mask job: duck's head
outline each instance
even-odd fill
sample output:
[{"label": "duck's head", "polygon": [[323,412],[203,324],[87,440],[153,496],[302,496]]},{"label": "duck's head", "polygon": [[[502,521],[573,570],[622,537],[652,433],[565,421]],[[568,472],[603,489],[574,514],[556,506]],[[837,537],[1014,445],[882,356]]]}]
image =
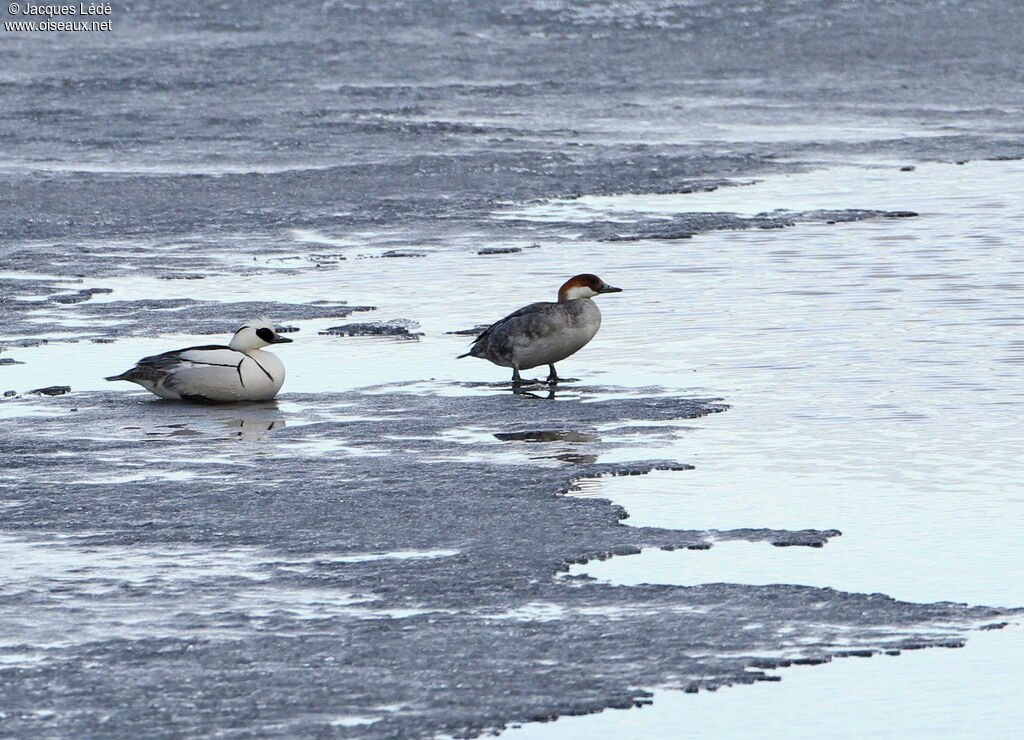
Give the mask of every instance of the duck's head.
[{"label": "duck's head", "polygon": [[559,303],[584,298],[591,298],[599,294],[621,292],[621,288],[613,287],[604,282],[601,278],[593,274],[580,274],[571,278],[560,287],[558,295]]},{"label": "duck's head", "polygon": [[253,321],[237,330],[229,343],[231,349],[242,352],[256,350],[271,344],[293,342],[290,338],[279,335],[276,330],[274,323],[265,318]]}]

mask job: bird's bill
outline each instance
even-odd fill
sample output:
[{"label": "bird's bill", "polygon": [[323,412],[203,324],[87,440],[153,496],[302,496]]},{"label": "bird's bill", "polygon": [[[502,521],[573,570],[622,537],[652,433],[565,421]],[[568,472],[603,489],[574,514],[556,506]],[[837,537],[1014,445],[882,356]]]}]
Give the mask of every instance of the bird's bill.
[{"label": "bird's bill", "polygon": [[274,339],[270,342],[273,344],[278,343],[289,343],[293,342],[293,339],[283,336],[279,335],[275,335]]},{"label": "bird's bill", "polygon": [[623,289],[616,287],[611,286],[606,284],[599,291],[599,293],[613,293],[622,292]]}]

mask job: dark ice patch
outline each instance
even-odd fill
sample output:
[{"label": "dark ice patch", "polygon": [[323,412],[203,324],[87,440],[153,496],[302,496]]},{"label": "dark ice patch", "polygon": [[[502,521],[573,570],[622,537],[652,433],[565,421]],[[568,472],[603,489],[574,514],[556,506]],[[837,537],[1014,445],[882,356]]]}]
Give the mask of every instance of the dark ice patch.
[{"label": "dark ice patch", "polygon": [[892,218],[913,217],[919,215],[911,211],[888,211],[857,209],[842,209],[838,210],[818,210],[801,212],[763,213],[748,217],[724,212],[692,213],[678,213],[669,218],[654,219],[637,215],[636,219],[625,223],[620,222],[593,221],[583,225],[566,223],[561,226],[567,229],[574,229],[593,239],[609,241],[631,241],[688,239],[699,233],[718,230],[770,229],[791,227],[799,223],[829,223],[852,222],[878,218]]},{"label": "dark ice patch", "polygon": [[55,396],[69,393],[71,389],[70,386],[56,385],[52,386],[44,387],[31,390],[29,393],[34,395],[49,396]]},{"label": "dark ice patch", "polygon": [[402,318],[385,321],[360,322],[331,327],[318,333],[322,335],[349,336],[386,336],[416,341],[424,334],[413,331],[420,326],[418,322]]},{"label": "dark ice patch", "polygon": [[4,320],[6,333],[14,335],[34,335],[55,332],[76,334],[91,338],[100,333],[101,338],[143,336],[165,333],[231,334],[241,325],[255,317],[267,315],[280,320],[302,320],[346,317],[354,313],[375,310],[372,306],[352,306],[342,301],[301,304],[255,301],[241,302],[221,302],[179,298],[156,298],[128,301],[109,301],[101,303],[82,303],[75,307],[78,315],[120,322],[110,326],[69,326],[55,322],[50,324],[38,320],[28,321],[30,313],[39,307],[28,301],[0,302],[0,317]]},{"label": "dark ice patch", "polygon": [[489,247],[478,250],[476,254],[486,256],[491,255],[510,254],[523,252],[521,247]]},{"label": "dark ice patch", "polygon": [[90,299],[97,294],[109,294],[113,292],[110,288],[88,288],[77,291],[74,293],[50,296],[47,300],[54,303],[68,304],[81,303]]}]

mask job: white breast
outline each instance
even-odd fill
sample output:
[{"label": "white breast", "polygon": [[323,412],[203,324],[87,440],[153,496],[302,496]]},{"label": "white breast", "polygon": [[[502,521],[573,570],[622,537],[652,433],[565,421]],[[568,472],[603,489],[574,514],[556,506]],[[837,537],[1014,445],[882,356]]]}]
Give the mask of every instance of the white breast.
[{"label": "white breast", "polygon": [[515,356],[521,369],[528,369],[539,366],[556,363],[570,356],[586,345],[596,334],[601,324],[601,314],[596,305],[588,299],[574,301],[570,309],[557,313],[553,316],[547,331],[521,340],[515,343]]}]

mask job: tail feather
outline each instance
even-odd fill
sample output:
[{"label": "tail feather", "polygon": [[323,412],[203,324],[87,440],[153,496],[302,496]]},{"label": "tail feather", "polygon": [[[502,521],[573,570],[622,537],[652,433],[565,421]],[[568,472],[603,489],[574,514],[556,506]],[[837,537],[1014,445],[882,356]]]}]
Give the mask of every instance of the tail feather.
[{"label": "tail feather", "polygon": [[126,380],[126,377],[130,371],[126,371],[118,375],[112,376],[108,376],[103,379],[110,381]]},{"label": "tail feather", "polygon": [[456,357],[456,359],[460,359],[469,356],[471,356],[472,352],[467,352]]}]

